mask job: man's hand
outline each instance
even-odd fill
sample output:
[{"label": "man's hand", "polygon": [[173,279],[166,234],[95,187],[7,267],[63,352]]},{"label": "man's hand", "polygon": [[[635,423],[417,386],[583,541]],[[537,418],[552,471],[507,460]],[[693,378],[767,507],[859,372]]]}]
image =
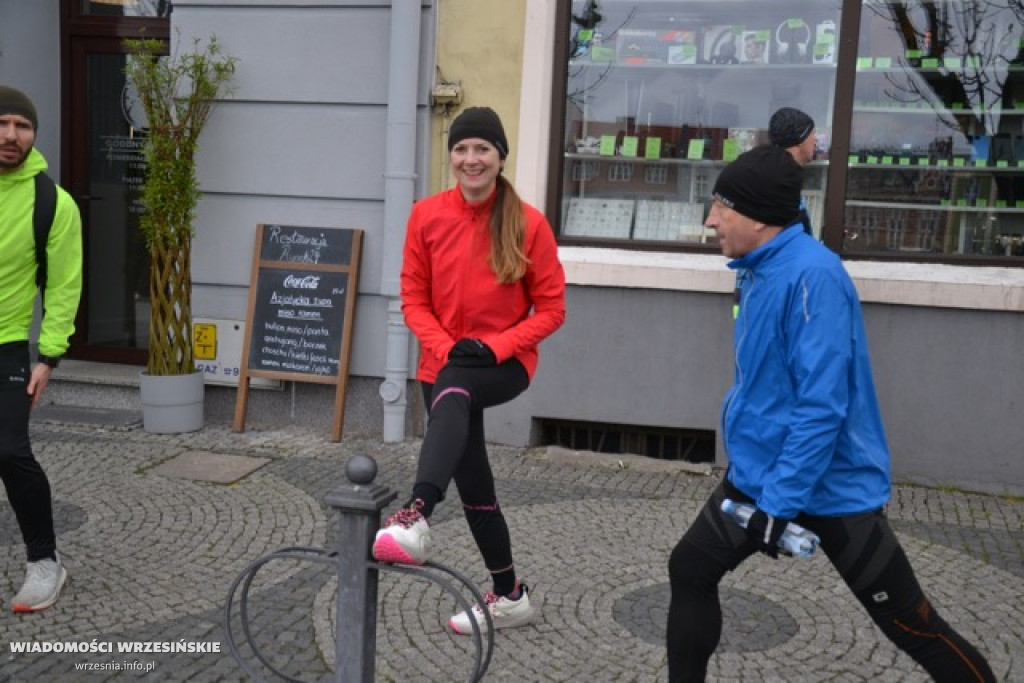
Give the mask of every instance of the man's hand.
[{"label": "man's hand", "polygon": [[778,559],[778,542],[790,520],[773,517],[758,508],[750,517],[746,529],[748,537],[756,544],[757,550],[773,558]]},{"label": "man's hand", "polygon": [[48,384],[52,369],[49,365],[42,363],[36,363],[33,368],[27,388],[28,394],[32,396],[31,408],[35,408]]},{"label": "man's hand", "polygon": [[497,363],[496,356],[488,346],[478,339],[462,338],[457,341],[448,354],[448,364],[457,367],[494,367]]}]

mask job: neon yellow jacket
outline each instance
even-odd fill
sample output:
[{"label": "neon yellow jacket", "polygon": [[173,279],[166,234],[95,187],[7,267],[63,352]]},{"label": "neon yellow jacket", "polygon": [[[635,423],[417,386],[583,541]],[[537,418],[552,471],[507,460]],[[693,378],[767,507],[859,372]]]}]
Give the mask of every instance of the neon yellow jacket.
[{"label": "neon yellow jacket", "polygon": [[[0,343],[28,340],[32,321],[36,287],[36,258],[32,219],[35,195],[34,176],[47,169],[48,164],[40,152],[33,148],[22,167],[12,172],[0,175]],[[67,350],[69,338],[74,330],[74,320],[80,299],[82,283],[82,253],[81,220],[78,208],[68,193],[58,186],[56,210],[47,245],[48,274],[45,296],[46,311],[41,324],[38,342],[40,354],[60,357]]]}]

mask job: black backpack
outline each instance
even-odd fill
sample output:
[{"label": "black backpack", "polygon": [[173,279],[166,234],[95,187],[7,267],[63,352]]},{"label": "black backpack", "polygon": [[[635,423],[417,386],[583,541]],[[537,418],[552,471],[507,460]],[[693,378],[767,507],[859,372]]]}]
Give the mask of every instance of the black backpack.
[{"label": "black backpack", "polygon": [[54,220],[57,198],[56,184],[47,174],[40,172],[35,177],[35,199],[33,213],[33,225],[37,266],[36,281],[40,294],[44,294],[47,278],[47,254],[46,247],[51,227]]}]

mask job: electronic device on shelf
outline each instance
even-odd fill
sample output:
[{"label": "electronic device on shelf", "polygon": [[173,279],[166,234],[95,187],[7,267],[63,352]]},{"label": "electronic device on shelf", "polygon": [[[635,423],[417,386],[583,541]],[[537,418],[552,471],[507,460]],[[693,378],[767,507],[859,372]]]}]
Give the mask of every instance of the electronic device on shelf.
[{"label": "electronic device on shelf", "polygon": [[778,25],[775,32],[775,63],[790,64],[801,64],[810,62],[809,47],[812,37],[810,26],[802,18],[787,18]]},{"label": "electronic device on shelf", "polygon": [[760,30],[743,30],[741,39],[742,51],[740,61],[744,64],[757,64],[762,65],[770,63],[771,45],[772,41],[771,39],[772,33],[770,29],[764,29]]},{"label": "electronic device on shelf", "polygon": [[816,25],[815,32],[815,37],[812,60],[813,64],[834,64],[836,59],[836,26],[834,20],[823,20]]},{"label": "electronic device on shelf", "polygon": [[705,54],[705,59],[708,63],[718,65],[728,65],[739,64],[737,43],[740,33],[736,26],[714,26],[706,28],[705,37],[705,44],[708,48]]}]

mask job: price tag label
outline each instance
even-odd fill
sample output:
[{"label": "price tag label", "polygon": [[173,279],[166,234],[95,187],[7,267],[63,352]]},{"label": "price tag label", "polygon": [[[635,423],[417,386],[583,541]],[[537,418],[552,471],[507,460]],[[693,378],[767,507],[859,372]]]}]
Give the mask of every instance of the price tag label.
[{"label": "price tag label", "polygon": [[645,157],[649,159],[656,159],[660,158],[661,150],[661,137],[647,137],[645,143]]},{"label": "price tag label", "polygon": [[693,139],[689,141],[688,148],[687,158],[693,160],[698,160],[703,158],[705,142],[703,138]]},{"label": "price tag label", "polygon": [[625,157],[636,157],[638,152],[639,139],[635,136],[624,136],[623,141],[621,154]]}]

